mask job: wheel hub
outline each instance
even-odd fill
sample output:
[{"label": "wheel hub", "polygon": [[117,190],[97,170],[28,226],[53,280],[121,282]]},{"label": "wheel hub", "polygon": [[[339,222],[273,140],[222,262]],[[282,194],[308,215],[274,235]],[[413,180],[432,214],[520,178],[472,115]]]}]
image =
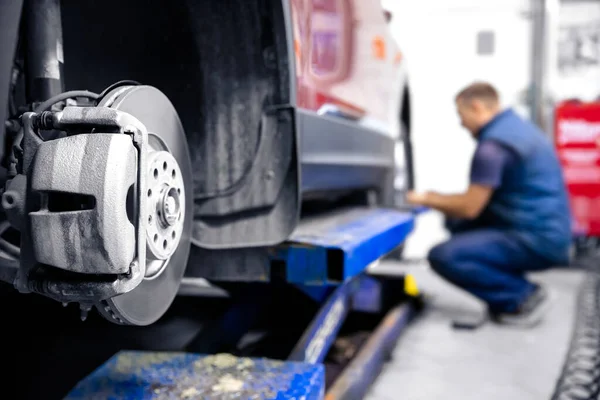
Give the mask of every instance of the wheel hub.
[{"label": "wheel hub", "polygon": [[163,217],[162,221],[165,227],[174,226],[178,219],[181,214],[181,208],[180,202],[179,195],[176,188],[167,186],[164,190],[165,195],[161,204],[161,210],[158,211],[160,216],[162,210]]},{"label": "wheel hub", "polygon": [[[148,186],[147,200],[148,220],[147,230],[148,266],[146,272],[147,277],[152,276],[159,272],[165,263],[178,247],[181,236],[185,214],[185,203],[181,200],[185,196],[183,183],[179,166],[176,160],[168,151],[160,150],[154,150],[149,155],[147,178]],[[163,261],[158,263],[153,261]]]}]

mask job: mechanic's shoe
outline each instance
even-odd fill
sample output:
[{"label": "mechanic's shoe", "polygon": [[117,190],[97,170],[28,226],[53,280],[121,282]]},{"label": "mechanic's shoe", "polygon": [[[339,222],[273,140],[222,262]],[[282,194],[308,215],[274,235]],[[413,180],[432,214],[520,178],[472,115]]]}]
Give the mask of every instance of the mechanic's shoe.
[{"label": "mechanic's shoe", "polygon": [[520,306],[516,312],[508,313],[504,313],[490,312],[490,317],[492,321],[502,324],[524,327],[531,327],[535,326],[541,322],[547,310],[550,303],[550,299],[546,290],[541,285],[536,285],[536,289],[534,291]]}]

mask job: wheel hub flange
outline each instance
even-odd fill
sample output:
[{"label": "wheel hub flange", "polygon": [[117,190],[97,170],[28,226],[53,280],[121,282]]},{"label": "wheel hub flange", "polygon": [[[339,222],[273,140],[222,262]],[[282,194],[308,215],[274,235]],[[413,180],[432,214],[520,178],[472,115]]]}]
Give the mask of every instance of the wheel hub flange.
[{"label": "wheel hub flange", "polygon": [[147,229],[147,243],[149,264],[146,273],[147,277],[156,274],[161,268],[162,263],[154,263],[153,260],[168,260],[177,248],[180,240],[185,216],[184,187],[178,163],[172,155],[167,150],[149,152],[147,179],[148,184],[147,199],[148,220]]}]

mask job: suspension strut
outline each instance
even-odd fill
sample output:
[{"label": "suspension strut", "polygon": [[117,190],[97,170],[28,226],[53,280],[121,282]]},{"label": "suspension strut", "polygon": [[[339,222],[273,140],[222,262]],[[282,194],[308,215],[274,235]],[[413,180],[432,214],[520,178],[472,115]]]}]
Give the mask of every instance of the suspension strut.
[{"label": "suspension strut", "polygon": [[61,17],[60,0],[27,0],[26,9],[26,65],[27,73],[26,90],[28,103],[39,103],[47,100],[52,97],[64,92],[63,71],[64,58],[63,52],[62,22]]}]

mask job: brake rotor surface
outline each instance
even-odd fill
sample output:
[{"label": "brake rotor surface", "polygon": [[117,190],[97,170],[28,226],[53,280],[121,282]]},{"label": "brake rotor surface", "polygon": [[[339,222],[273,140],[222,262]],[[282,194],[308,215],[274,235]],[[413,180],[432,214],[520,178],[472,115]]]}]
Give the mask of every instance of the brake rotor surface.
[{"label": "brake rotor surface", "polygon": [[133,325],[149,325],[159,319],[167,310],[176,296],[187,264],[190,249],[193,215],[192,182],[192,167],[186,138],[181,122],[173,105],[163,93],[154,87],[145,86],[118,87],[103,98],[99,106],[109,107],[131,114],[144,124],[148,132],[148,171],[143,171],[146,177],[148,197],[140,200],[146,201],[148,211],[146,239],[147,248],[146,272],[144,280],[131,292],[101,302],[96,306],[104,317],[117,323]]}]

